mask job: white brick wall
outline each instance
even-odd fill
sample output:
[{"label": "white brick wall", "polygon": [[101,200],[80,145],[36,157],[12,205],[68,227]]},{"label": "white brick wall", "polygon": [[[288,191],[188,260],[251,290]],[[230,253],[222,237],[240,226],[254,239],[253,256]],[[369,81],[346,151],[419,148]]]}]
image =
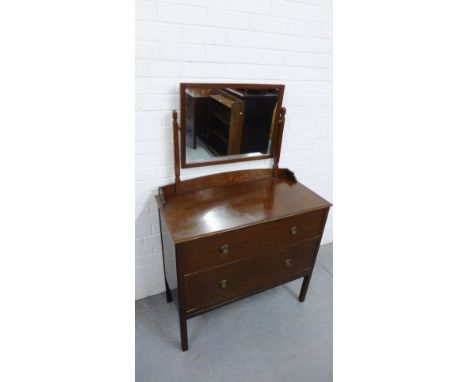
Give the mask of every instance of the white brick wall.
[{"label": "white brick wall", "polygon": [[[164,290],[159,224],[154,196],[159,186],[173,181],[171,110],[178,109],[178,83],[183,82],[239,82],[282,83],[286,85],[284,105],[288,107],[280,166],[292,169],[300,181],[331,201],[332,197],[332,141],[331,0],[137,0],[136,7],[136,225],[136,299],[142,298]],[[272,162],[268,160],[182,170],[182,179],[206,174],[243,168],[270,167]],[[322,242],[332,241],[332,213]]]}]

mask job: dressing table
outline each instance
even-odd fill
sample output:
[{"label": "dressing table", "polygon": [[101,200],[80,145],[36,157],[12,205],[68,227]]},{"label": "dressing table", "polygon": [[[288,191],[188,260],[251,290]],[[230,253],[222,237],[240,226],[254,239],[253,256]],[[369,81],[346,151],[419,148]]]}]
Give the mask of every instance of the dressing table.
[{"label": "dressing table", "polygon": [[[179,313],[181,348],[188,351],[187,328],[188,319],[237,300],[299,278],[303,279],[298,301],[303,302],[306,296],[328,214],[330,203],[297,181],[292,171],[278,167],[286,110],[282,105],[284,85],[246,84],[192,84],[182,83],[180,87],[181,115],[179,127],[177,111],[173,111],[173,127],[175,182],[159,188],[159,193],[156,197],[159,212],[167,302],[175,301]],[[243,129],[242,137],[235,142],[244,142],[245,150],[227,150],[222,153],[212,150],[200,134],[220,126],[210,113],[221,112],[216,99],[221,97],[229,98],[236,106],[224,120],[224,137],[235,136],[234,130]],[[180,180],[180,167],[185,168],[260,159],[273,158],[273,168],[241,170],[210,175],[187,180]],[[193,115],[207,125],[193,128]],[[198,104],[202,105],[199,110],[192,110]],[[248,103],[255,98],[256,105]],[[193,102],[194,94],[198,99]]]}]

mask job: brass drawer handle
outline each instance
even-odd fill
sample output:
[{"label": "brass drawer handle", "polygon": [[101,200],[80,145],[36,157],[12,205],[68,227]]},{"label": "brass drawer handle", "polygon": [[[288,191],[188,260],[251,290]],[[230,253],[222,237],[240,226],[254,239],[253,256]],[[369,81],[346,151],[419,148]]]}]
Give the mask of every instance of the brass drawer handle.
[{"label": "brass drawer handle", "polygon": [[222,289],[225,289],[227,286],[227,281],[225,278],[223,281],[222,279],[219,283],[219,287]]},{"label": "brass drawer handle", "polygon": [[292,226],[290,229],[290,234],[292,235],[296,235],[298,232],[298,227],[296,226]]},{"label": "brass drawer handle", "polygon": [[294,264],[292,260],[293,259],[289,259],[285,260],[285,263],[286,267],[291,268]]},{"label": "brass drawer handle", "polygon": [[220,247],[220,253],[225,254],[229,253],[230,251],[230,246],[229,244],[225,244]]}]

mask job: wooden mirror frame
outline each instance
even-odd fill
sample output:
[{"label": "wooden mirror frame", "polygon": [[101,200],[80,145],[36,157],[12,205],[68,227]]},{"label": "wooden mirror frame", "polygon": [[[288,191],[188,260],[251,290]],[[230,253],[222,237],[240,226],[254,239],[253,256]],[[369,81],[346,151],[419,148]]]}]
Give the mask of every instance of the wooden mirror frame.
[{"label": "wooden mirror frame", "polygon": [[[181,145],[180,149],[181,153],[181,168],[189,168],[239,162],[256,160],[260,160],[279,157],[279,151],[281,148],[281,143],[278,145],[281,139],[282,130],[280,134],[280,117],[283,112],[282,104],[285,86],[281,84],[262,84],[224,83],[180,83],[180,135]],[[279,90],[278,98],[275,116],[275,123],[273,127],[271,147],[269,153],[255,156],[248,156],[248,154],[240,154],[245,156],[236,158],[220,157],[222,159],[202,162],[187,163],[186,156],[186,125],[185,94],[186,88],[196,88],[200,89],[213,88],[227,88],[225,87],[236,88],[259,89],[270,89],[274,88]],[[284,114],[283,116],[283,125],[284,123]],[[174,148],[176,151],[176,144]]]}]

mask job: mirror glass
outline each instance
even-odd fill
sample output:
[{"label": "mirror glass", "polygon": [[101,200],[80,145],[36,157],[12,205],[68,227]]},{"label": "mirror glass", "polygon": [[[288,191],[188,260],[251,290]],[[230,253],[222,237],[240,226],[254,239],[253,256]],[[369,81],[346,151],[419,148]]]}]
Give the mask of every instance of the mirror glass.
[{"label": "mirror glass", "polygon": [[238,85],[220,87],[215,85],[208,88],[206,84],[204,87],[192,87],[188,86],[183,89],[183,98],[182,105],[184,109],[182,115],[183,121],[182,125],[183,143],[182,149],[185,150],[183,165],[218,162],[222,160],[227,160],[264,158],[270,156],[276,122],[277,112],[282,105],[278,105],[280,99],[281,87],[262,85],[258,87],[245,87]]}]

